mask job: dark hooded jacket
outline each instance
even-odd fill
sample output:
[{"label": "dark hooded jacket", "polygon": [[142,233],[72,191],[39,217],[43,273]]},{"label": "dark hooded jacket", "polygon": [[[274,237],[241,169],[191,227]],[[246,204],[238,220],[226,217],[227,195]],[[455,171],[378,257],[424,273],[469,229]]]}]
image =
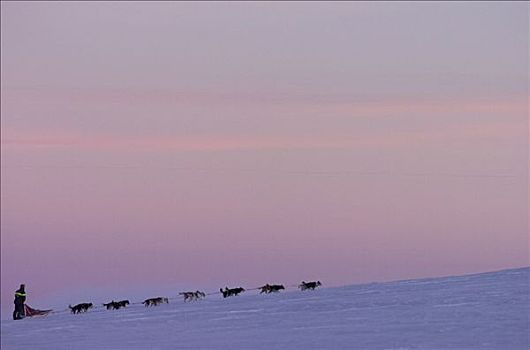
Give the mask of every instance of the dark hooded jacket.
[{"label": "dark hooded jacket", "polygon": [[17,304],[24,304],[26,300],[26,295],[25,288],[26,287],[22,286],[15,292],[15,296],[14,303]]}]

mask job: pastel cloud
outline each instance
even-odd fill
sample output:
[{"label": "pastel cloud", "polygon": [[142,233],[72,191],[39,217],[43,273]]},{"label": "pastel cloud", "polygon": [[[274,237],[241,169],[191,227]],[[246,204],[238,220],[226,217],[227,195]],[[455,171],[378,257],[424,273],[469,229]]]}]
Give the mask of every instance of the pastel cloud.
[{"label": "pastel cloud", "polygon": [[459,140],[506,138],[517,136],[523,137],[525,122],[492,123],[472,126],[460,126],[450,130],[435,130],[411,132],[402,132],[391,135],[369,135],[357,136],[337,135],[332,137],[315,135],[269,136],[192,136],[183,135],[170,138],[165,136],[155,137],[129,137],[105,135],[90,135],[73,132],[58,132],[54,130],[39,130],[23,131],[5,130],[2,142],[6,147],[31,148],[39,147],[50,148],[73,148],[98,150],[142,151],[215,151],[238,150],[293,149],[328,149],[378,147],[388,147],[435,142],[442,140],[461,139]]},{"label": "pastel cloud", "polygon": [[[322,149],[368,147],[392,147],[401,145],[422,144],[451,139],[487,139],[513,137],[523,137],[527,121],[528,97],[524,96],[486,100],[482,99],[390,99],[349,102],[344,98],[330,99],[323,96],[319,99],[298,95],[284,101],[274,95],[260,96],[253,94],[220,94],[204,92],[173,92],[166,90],[150,90],[140,91],[93,89],[54,90],[46,89],[7,89],[6,95],[9,106],[28,98],[49,103],[68,103],[77,102],[79,107],[101,104],[115,103],[119,106],[131,105],[146,108],[168,104],[181,108],[187,105],[197,105],[206,106],[202,116],[196,117],[208,120],[207,114],[231,109],[226,105],[239,105],[240,110],[233,113],[240,114],[264,108],[270,113],[270,125],[276,125],[273,133],[255,128],[248,130],[222,130],[212,133],[187,133],[174,128],[170,137],[166,130],[158,129],[146,130],[141,134],[125,129],[119,133],[104,130],[96,131],[86,131],[64,128],[44,128],[17,124],[17,120],[7,112],[4,122],[2,143],[8,147],[71,147],[85,149],[136,151],[205,151],[279,149]],[[370,127],[379,123],[378,118],[401,120],[414,117],[423,126],[412,129],[396,128],[392,131]],[[313,132],[302,122],[316,119],[327,121],[319,132]],[[326,129],[328,124],[342,123],[346,126],[346,121],[352,125],[341,130]],[[296,115],[300,123],[285,124],[282,119]],[[373,120],[373,124],[359,127],[355,127],[355,122]],[[105,117],[111,119],[115,118],[111,112],[103,112]],[[437,119],[445,122],[430,125],[428,121]],[[462,116],[481,116],[466,119]],[[273,101],[283,101],[278,105]]]}]

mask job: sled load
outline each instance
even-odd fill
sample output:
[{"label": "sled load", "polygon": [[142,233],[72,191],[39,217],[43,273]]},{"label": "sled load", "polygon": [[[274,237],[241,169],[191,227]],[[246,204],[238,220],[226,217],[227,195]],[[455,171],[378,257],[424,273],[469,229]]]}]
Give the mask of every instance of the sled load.
[{"label": "sled load", "polygon": [[25,312],[25,316],[28,317],[41,316],[45,316],[51,313],[54,310],[42,310],[34,309],[27,305],[24,305]]}]

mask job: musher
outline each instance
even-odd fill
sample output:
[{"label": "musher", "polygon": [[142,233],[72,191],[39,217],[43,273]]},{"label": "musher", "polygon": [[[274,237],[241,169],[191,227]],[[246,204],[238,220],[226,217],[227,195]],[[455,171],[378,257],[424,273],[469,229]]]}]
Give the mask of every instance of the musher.
[{"label": "musher", "polygon": [[14,298],[15,309],[13,313],[13,319],[16,320],[22,319],[25,317],[25,313],[24,304],[26,300],[25,284],[21,284],[19,289],[15,292],[15,300]]}]

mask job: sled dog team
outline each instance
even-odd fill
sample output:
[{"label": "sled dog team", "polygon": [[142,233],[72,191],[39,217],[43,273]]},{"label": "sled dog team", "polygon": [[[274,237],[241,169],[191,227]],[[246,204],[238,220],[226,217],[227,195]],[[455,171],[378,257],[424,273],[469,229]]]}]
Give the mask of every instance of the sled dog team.
[{"label": "sled dog team", "polygon": [[[197,300],[207,297],[205,293],[198,290],[194,292],[182,292],[178,294],[183,296],[185,302]],[[271,284],[267,284],[256,289],[260,289],[260,294],[265,294],[276,293],[286,288],[282,285]],[[74,306],[69,305],[69,308],[73,314],[78,314],[82,312],[86,312],[93,307],[93,303],[81,303]],[[238,295],[246,290],[242,287],[232,288],[225,287],[225,289],[220,288],[220,291],[224,298]],[[130,304],[129,300],[116,301],[112,300],[111,302],[102,304],[108,310],[117,310]],[[165,297],[148,298],[142,302],[146,307],[151,306],[156,306],[163,303],[169,303],[169,299]],[[298,288],[303,291],[306,290],[313,290],[323,284],[319,281],[309,282],[302,281]]]}]

